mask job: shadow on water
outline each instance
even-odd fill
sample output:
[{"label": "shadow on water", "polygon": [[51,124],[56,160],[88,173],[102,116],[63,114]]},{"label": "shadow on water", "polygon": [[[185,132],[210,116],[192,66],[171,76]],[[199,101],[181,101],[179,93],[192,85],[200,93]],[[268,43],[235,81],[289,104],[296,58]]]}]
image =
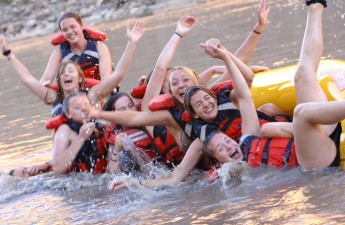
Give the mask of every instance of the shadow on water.
[{"label": "shadow on water", "polygon": [[[225,186],[221,180],[213,184],[207,184],[199,179],[203,174],[195,174],[180,185],[159,190],[150,190],[137,187],[114,194],[107,191],[107,186],[114,176],[109,174],[94,176],[83,174],[74,174],[62,177],[49,173],[23,180],[5,175],[0,175],[0,215],[0,224],[31,224],[35,223],[48,224],[165,224],[169,223],[182,224],[196,223],[211,224],[336,224],[345,222],[343,193],[345,185],[343,173],[334,172],[326,175],[319,172],[305,172],[298,168],[292,170],[252,169],[237,179],[226,182]],[[198,18],[198,24],[193,32],[184,38],[171,65],[186,65],[200,72],[207,68],[220,62],[205,55],[198,44],[212,37],[219,38],[225,46],[234,53],[255,24],[258,1],[250,0],[238,1],[213,1],[203,5],[175,10],[144,18],[146,25],[146,32],[138,47],[134,61],[129,73],[121,84],[121,90],[128,91],[136,84],[139,77],[151,71],[161,50],[174,31],[177,19],[184,15],[192,15]],[[47,161],[50,157],[52,133],[44,129],[44,121],[50,117],[50,107],[45,105],[18,82],[5,60],[0,60],[2,82],[0,93],[0,170]],[[270,23],[263,33],[262,38],[251,60],[251,65],[265,65],[273,68],[285,66],[297,63],[306,20],[306,10],[299,1],[268,0],[271,6]],[[324,58],[345,59],[344,54],[345,38],[343,1],[331,1],[324,13]],[[54,47],[49,45],[49,36],[9,44],[13,51],[38,79],[42,74]],[[135,20],[112,21],[96,26],[108,34],[107,42],[113,57],[113,63],[117,62],[126,43],[125,26]]]}]

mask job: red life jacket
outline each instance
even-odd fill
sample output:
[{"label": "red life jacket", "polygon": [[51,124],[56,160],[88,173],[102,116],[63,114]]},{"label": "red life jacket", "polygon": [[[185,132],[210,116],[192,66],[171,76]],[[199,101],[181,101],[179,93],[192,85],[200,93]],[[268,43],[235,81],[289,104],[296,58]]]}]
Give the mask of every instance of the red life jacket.
[{"label": "red life jacket", "polygon": [[[89,89],[95,85],[99,84],[100,82],[101,81],[96,79],[90,78],[85,77],[85,88],[88,88]],[[53,84],[49,85],[49,88],[54,89],[52,90],[58,91],[58,87],[57,84]]]},{"label": "red life jacket", "polygon": [[133,144],[136,149],[139,149],[143,151],[146,155],[153,159],[156,158],[152,145],[153,140],[146,130],[138,128],[132,128],[125,130],[121,130],[118,125],[113,124],[109,126],[108,126],[104,132],[104,138],[107,143],[113,145],[115,142],[116,136],[121,133],[124,133],[129,137]]},{"label": "red life jacket", "polygon": [[[241,128],[242,120],[242,119],[239,113],[239,115],[235,117],[228,118],[222,121],[218,127],[219,127],[219,131],[220,130],[226,134],[228,136],[234,139],[238,139],[242,134]],[[257,112],[258,114],[260,127],[264,124],[270,122],[277,122],[275,119],[269,116],[262,112],[258,111]]]},{"label": "red life jacket", "polygon": [[162,162],[169,166],[175,165],[180,163],[184,157],[184,153],[183,153],[173,137],[166,127],[162,126],[155,126],[154,129],[154,135],[153,146],[155,153],[157,156],[157,160]]},{"label": "red life jacket", "polygon": [[286,165],[286,166],[290,168],[298,165],[296,156],[294,140],[290,138],[279,138],[281,137],[273,138],[261,138],[254,136],[247,136],[244,141],[245,143],[241,144],[241,148],[244,153],[244,161],[246,161],[250,167],[258,167],[262,165],[267,165],[272,166],[276,168],[280,168]]},{"label": "red life jacket", "polygon": [[164,110],[169,108],[172,107],[176,107],[176,104],[169,94],[161,94],[152,99],[149,103],[149,110],[154,111]]},{"label": "red life jacket", "polygon": [[[105,33],[95,29],[89,27],[85,27],[84,25],[83,31],[84,29],[88,34],[88,39],[95,39],[99,41],[103,41],[106,39],[106,35]],[[51,41],[51,44],[55,46],[59,45],[60,43],[67,42],[64,37],[62,33],[63,32],[60,32],[54,36]]]},{"label": "red life jacket", "polygon": [[214,167],[212,168],[205,174],[204,178],[207,182],[211,183],[215,181],[220,178],[220,177],[219,173],[218,168]]},{"label": "red life jacket", "polygon": [[55,129],[55,130],[62,124],[67,122],[67,118],[66,117],[62,115],[58,115],[58,116],[53,117],[47,120],[46,120],[45,124],[45,128],[48,129]]},{"label": "red life jacket", "polygon": [[133,88],[131,92],[131,96],[136,99],[143,99],[144,96],[146,91],[147,85],[140,85],[142,86],[137,86]]},{"label": "red life jacket", "polygon": [[232,91],[233,87],[232,80],[227,80],[229,81],[226,81],[219,83],[215,85],[211,88],[210,89],[213,93],[217,93],[222,91],[226,88],[228,87],[230,91],[231,89]]}]

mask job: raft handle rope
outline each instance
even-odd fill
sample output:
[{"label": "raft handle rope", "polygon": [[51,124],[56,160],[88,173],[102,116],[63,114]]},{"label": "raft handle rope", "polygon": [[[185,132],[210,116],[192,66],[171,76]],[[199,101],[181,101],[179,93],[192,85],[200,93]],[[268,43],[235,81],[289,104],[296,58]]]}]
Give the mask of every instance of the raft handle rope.
[{"label": "raft handle rope", "polygon": [[256,31],[255,29],[251,30],[254,31],[252,32],[258,35],[262,34],[260,33],[262,32]]},{"label": "raft handle rope", "polygon": [[182,40],[183,36],[177,32],[175,32],[173,33],[181,37]]}]

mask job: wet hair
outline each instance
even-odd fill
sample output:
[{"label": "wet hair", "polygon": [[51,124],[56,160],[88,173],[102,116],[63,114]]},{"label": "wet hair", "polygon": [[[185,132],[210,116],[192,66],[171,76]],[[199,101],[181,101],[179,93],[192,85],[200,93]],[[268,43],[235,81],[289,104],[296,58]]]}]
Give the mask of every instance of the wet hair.
[{"label": "wet hair", "polygon": [[[180,70],[184,72],[189,78],[193,86],[194,85],[199,85],[203,84],[203,83],[200,78],[195,71],[190,68],[183,66],[174,66],[169,72],[168,78],[169,77],[170,77],[172,72],[177,71],[175,70]],[[178,106],[183,107],[181,103],[173,96],[172,97],[172,98]],[[171,95],[171,85],[169,80],[169,91]]]},{"label": "wet hair", "polygon": [[66,115],[67,112],[68,114],[70,107],[70,101],[73,97],[78,96],[85,96],[86,98],[86,94],[85,93],[76,91],[77,92],[73,92],[67,95],[63,101],[62,106],[62,113],[65,117]]},{"label": "wet hair", "polygon": [[187,89],[184,98],[184,102],[185,108],[187,112],[190,119],[191,119],[194,117],[195,111],[193,108],[193,107],[190,102],[191,98],[200,90],[201,91],[203,91],[210,95],[211,97],[216,98],[216,95],[204,85],[195,85],[197,86],[192,86]]},{"label": "wet hair", "polygon": [[61,82],[60,81],[61,79],[61,75],[67,66],[67,65],[72,64],[74,65],[77,71],[78,75],[78,79],[82,78],[81,79],[81,81],[79,83],[79,91],[81,91],[85,89],[85,77],[83,72],[79,65],[76,62],[72,61],[63,61],[62,63],[61,61],[57,74],[56,73],[57,86],[58,86],[56,102],[61,102],[63,101],[65,96],[64,95],[62,88]]},{"label": "wet hair", "polygon": [[216,129],[215,129],[209,133],[206,137],[203,143],[202,151],[208,158],[212,164],[216,164],[218,161],[213,155],[211,152],[211,149],[209,147],[210,142],[213,137],[217,134],[222,133],[222,132]]},{"label": "wet hair", "polygon": [[61,26],[60,25],[63,20],[69,18],[74,18],[78,23],[79,24],[82,26],[83,26],[82,20],[79,14],[77,13],[71,12],[67,12],[69,13],[65,13],[64,16],[63,14],[58,23],[58,25],[60,30],[61,30]]},{"label": "wet hair", "polygon": [[103,107],[103,110],[106,111],[115,111],[115,104],[117,100],[124,96],[126,96],[134,103],[132,99],[129,95],[128,93],[124,92],[117,92],[113,94],[106,103]]}]

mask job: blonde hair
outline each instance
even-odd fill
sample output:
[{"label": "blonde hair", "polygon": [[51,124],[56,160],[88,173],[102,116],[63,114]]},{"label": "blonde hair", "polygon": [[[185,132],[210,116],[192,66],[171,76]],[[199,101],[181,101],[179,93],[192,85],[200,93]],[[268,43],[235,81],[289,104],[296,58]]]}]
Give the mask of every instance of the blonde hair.
[{"label": "blonde hair", "polygon": [[[194,85],[202,85],[203,83],[200,78],[194,70],[188,67],[182,66],[174,66],[169,72],[168,78],[169,77],[170,77],[172,72],[177,71],[175,70],[180,70],[184,72],[189,78],[193,86]],[[181,103],[173,96],[172,97],[172,98],[178,106],[183,107]],[[171,93],[171,87],[170,80],[169,81],[169,91],[171,95],[172,91]]]}]

